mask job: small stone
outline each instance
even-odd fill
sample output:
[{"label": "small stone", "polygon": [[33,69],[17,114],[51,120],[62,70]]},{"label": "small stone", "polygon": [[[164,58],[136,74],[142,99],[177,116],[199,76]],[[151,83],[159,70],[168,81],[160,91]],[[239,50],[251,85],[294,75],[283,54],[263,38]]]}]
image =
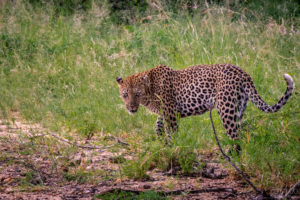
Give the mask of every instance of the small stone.
[{"label": "small stone", "polygon": [[144,187],[142,188],[146,189],[150,189],[151,187],[151,186],[146,184],[142,186]]},{"label": "small stone", "polygon": [[12,193],[13,191],[13,189],[9,187],[10,188],[8,188],[4,191],[7,193]]},{"label": "small stone", "polygon": [[4,181],[6,177],[4,176],[0,176],[0,182]]},{"label": "small stone", "polygon": [[8,183],[13,179],[9,178],[5,178],[3,181],[4,185],[6,183]]}]

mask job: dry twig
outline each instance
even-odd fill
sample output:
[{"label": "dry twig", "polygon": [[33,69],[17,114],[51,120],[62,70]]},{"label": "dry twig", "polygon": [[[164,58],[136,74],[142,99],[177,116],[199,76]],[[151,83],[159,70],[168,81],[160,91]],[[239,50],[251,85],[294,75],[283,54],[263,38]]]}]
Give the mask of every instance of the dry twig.
[{"label": "dry twig", "polygon": [[244,179],[255,191],[258,195],[255,199],[259,200],[266,199],[290,199],[291,197],[295,192],[297,190],[300,188],[300,181],[297,182],[287,193],[287,194],[282,197],[273,197],[268,194],[264,191],[261,191],[257,189],[254,185],[239,168],[233,163],[232,162],[230,158],[226,155],[221,147],[217,136],[212,117],[212,113],[213,105],[207,105],[208,110],[209,108],[210,116],[210,122],[211,120],[212,127],[214,134],[218,147],[225,159],[229,162],[231,166],[233,166],[236,170]]},{"label": "dry twig", "polygon": [[[181,189],[177,190],[165,191],[154,191],[157,193],[164,196],[175,195],[182,195],[183,193],[192,194],[202,193],[219,192],[228,192],[234,195],[236,194],[236,190],[232,189],[233,188],[213,187],[209,187],[207,188],[192,190],[187,190]],[[139,194],[146,191],[141,190],[137,190],[120,188],[111,188],[109,189],[104,191],[98,194],[103,195],[104,195],[108,193],[118,192],[119,193],[123,191],[124,192],[128,192],[136,194]]]},{"label": "dry twig", "polygon": [[[102,150],[108,148],[110,148],[116,145],[117,144],[114,144],[106,146],[98,146],[84,145],[80,145],[75,142],[71,142],[68,140],[64,138],[60,137],[54,133],[50,132],[46,132],[48,133],[46,134],[35,135],[34,137],[41,137],[49,135],[61,141],[71,145],[75,146],[79,148],[92,149],[98,149]],[[119,138],[115,138],[116,143],[123,145],[124,145],[128,146],[129,144],[120,140]]]},{"label": "dry twig", "polygon": [[213,107],[212,105],[208,105],[207,108],[209,109],[210,113],[210,119],[212,126],[212,127],[217,144],[219,148],[219,149],[224,157],[236,170],[244,179],[255,191],[258,194],[262,194],[262,192],[255,187],[253,183],[249,180],[243,172],[233,163],[232,162],[229,156],[226,155],[221,147],[217,136],[216,133],[214,125],[212,118],[212,111]]}]

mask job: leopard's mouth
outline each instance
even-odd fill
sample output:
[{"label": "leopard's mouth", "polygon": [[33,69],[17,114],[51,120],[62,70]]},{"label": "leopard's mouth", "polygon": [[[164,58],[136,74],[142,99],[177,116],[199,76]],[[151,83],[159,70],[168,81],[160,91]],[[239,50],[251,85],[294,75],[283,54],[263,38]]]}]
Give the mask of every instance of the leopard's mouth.
[{"label": "leopard's mouth", "polygon": [[128,109],[129,114],[135,114],[137,111],[137,109]]}]

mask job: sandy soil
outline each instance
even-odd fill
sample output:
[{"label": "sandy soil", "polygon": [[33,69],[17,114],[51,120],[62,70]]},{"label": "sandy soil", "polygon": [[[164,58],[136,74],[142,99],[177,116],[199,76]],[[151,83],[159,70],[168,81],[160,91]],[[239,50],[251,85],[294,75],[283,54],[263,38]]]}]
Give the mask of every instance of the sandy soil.
[{"label": "sandy soil", "polygon": [[[114,160],[115,156],[123,154],[126,159],[132,159],[126,154],[126,150],[121,148],[116,153],[105,149],[80,149],[70,158],[69,163],[73,163],[79,167],[84,166],[84,168],[92,171],[97,170],[102,170],[98,180],[91,183],[85,183],[81,184],[76,181],[66,181],[63,176],[64,169],[63,166],[55,167],[53,159],[49,155],[50,150],[52,156],[56,156],[56,150],[51,148],[47,145],[40,145],[36,147],[35,151],[26,153],[26,149],[33,137],[44,129],[39,125],[26,124],[16,116],[14,122],[9,125],[4,121],[0,121],[0,199],[14,199],[43,200],[50,199],[54,200],[77,199],[92,199],[97,194],[103,194],[114,191],[130,191],[136,193],[149,190],[161,191],[172,199],[204,199],[208,200],[213,199],[252,199],[255,195],[249,187],[235,175],[231,174],[219,163],[213,160],[207,154],[207,165],[203,173],[183,175],[174,170],[167,173],[155,169],[149,172],[149,179],[141,181],[126,179],[121,179],[111,174],[116,174],[120,166]],[[70,145],[67,144],[52,137],[53,140],[61,145]],[[28,171],[34,172],[34,176],[28,178]],[[24,184],[24,180],[29,180],[31,185]]]}]

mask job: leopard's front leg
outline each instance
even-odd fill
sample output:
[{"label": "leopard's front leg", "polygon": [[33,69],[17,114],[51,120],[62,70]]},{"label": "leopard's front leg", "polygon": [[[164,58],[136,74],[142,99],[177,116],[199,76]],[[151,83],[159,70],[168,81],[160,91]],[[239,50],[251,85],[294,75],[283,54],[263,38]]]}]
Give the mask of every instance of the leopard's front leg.
[{"label": "leopard's front leg", "polygon": [[[166,130],[168,134],[168,132],[171,133],[176,132],[178,128],[177,127],[177,121],[175,115],[173,116],[167,116],[165,117],[169,120],[166,121]],[[164,117],[160,115],[160,116],[157,117],[156,126],[156,132],[158,136],[163,136],[161,135],[165,132],[165,128],[164,125],[165,125],[164,121]]]},{"label": "leopard's front leg", "polygon": [[164,111],[164,117],[166,124],[166,142],[170,144],[172,141],[171,134],[177,131],[178,129],[177,124],[177,120],[174,110],[170,109],[171,110],[167,109],[169,110]]},{"label": "leopard's front leg", "polygon": [[[158,118],[163,119],[163,123],[161,123],[159,122],[160,125],[163,125],[159,127],[165,127],[166,137],[166,141],[167,143],[171,143],[172,141],[171,134],[177,131],[178,127],[177,126],[177,115],[176,117],[177,107],[176,101],[173,97],[172,90],[167,90],[161,96],[157,96],[160,101],[160,113],[161,118],[160,117]],[[159,120],[158,119],[157,124],[158,124],[158,122]]]},{"label": "leopard's front leg", "polygon": [[158,136],[162,136],[162,135],[164,132],[164,117],[160,115],[157,117],[156,126],[156,133]]}]

